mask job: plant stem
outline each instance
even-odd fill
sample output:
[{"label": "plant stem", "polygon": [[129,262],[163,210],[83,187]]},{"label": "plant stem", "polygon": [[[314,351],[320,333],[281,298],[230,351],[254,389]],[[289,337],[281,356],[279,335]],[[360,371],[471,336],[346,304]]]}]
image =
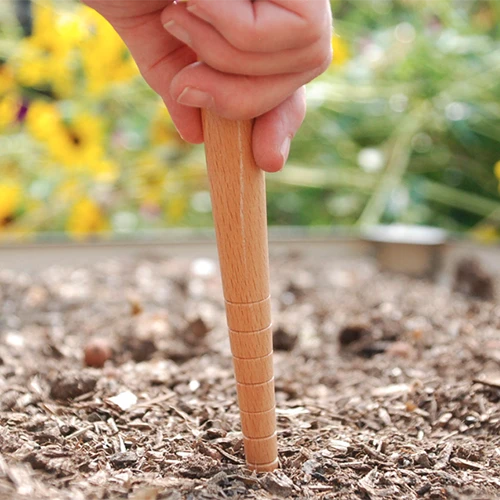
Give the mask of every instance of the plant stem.
[{"label": "plant stem", "polygon": [[356,224],[362,226],[377,224],[382,217],[388,200],[392,192],[401,182],[404,174],[408,166],[411,154],[411,140],[414,135],[421,127],[423,118],[428,110],[428,106],[426,101],[407,116],[390,141],[393,145],[390,157],[386,167],[380,178],[377,186]]},{"label": "plant stem", "polygon": [[369,194],[373,191],[375,180],[374,176],[349,167],[323,168],[312,168],[296,164],[294,165],[288,165],[282,172],[267,177],[267,182],[270,184],[276,183],[304,187],[322,188],[329,187],[345,187],[352,188]]},{"label": "plant stem", "polygon": [[500,222],[500,203],[490,199],[485,198],[481,196],[467,192],[426,179],[421,179],[421,194],[427,199],[455,208],[488,218],[488,220]]}]

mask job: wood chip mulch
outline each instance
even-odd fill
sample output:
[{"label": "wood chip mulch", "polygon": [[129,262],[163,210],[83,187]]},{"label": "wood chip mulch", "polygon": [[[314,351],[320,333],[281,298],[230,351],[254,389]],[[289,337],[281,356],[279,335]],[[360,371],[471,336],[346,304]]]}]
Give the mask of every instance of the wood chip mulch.
[{"label": "wood chip mulch", "polygon": [[[468,279],[463,270],[441,284],[378,272],[371,261],[316,261],[290,256],[271,259],[275,332],[275,357],[280,466],[276,473],[257,475],[245,470],[239,418],[217,265],[208,259],[136,260],[108,261],[86,269],[53,267],[36,274],[0,271],[0,500],[159,500],[247,498],[378,499],[500,499],[500,306],[495,294],[498,278],[483,275],[469,287],[456,281]],[[84,366],[86,349],[103,347],[106,361],[102,368]],[[487,294],[478,293],[478,283],[488,282]]]}]

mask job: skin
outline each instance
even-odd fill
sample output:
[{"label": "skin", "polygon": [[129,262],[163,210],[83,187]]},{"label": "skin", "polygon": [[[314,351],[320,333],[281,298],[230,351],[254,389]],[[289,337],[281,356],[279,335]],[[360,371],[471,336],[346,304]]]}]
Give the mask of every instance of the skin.
[{"label": "skin", "polygon": [[288,157],[290,142],[301,125],[306,111],[304,85],[326,70],[331,61],[331,14],[328,0],[192,0],[176,4],[171,0],[86,0],[86,4],[95,9],[109,21],[127,45],[147,83],[162,97],[179,132],[186,141],[193,143],[203,142],[200,108],[210,108],[223,117],[239,120],[255,119],[253,134],[253,151],[257,164],[265,171],[272,172],[280,170]]}]

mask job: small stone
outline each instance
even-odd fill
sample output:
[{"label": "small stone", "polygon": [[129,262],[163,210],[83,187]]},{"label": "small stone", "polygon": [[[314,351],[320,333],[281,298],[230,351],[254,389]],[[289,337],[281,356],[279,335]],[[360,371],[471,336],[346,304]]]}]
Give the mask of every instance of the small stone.
[{"label": "small stone", "polygon": [[110,457],[110,464],[116,468],[124,468],[132,466],[137,462],[137,457],[135,453],[131,452],[119,452]]},{"label": "small stone", "polygon": [[317,461],[313,459],[308,460],[302,464],[302,471],[307,474],[312,475],[320,465]]},{"label": "small stone", "polygon": [[191,392],[195,392],[199,389],[201,385],[199,381],[197,380],[191,380],[188,385],[189,389]]},{"label": "small stone", "polygon": [[431,467],[431,463],[428,455],[424,451],[420,451],[415,458],[415,463],[416,463],[424,468],[429,468]]},{"label": "small stone", "polygon": [[108,398],[106,401],[117,407],[122,411],[126,411],[132,407],[137,403],[138,399],[136,395],[129,391],[126,391],[121,393],[116,396]]},{"label": "small stone", "polygon": [[86,345],[84,349],[84,361],[86,366],[97,368],[102,368],[106,362],[113,356],[113,352],[109,343],[107,340],[98,338],[92,338]]}]

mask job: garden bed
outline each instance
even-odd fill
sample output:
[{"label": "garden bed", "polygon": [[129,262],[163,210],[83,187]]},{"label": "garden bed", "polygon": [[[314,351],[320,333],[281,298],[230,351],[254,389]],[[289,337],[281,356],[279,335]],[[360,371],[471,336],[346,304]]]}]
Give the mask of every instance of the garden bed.
[{"label": "garden bed", "polygon": [[[0,270],[0,499],[81,500],[127,498],[133,500],[236,498],[422,498],[431,499],[494,498],[500,496],[500,309],[494,294],[479,286],[480,299],[466,294],[478,291],[474,265],[460,275],[462,293],[453,290],[453,279],[439,284],[378,271],[370,259],[308,258],[289,255],[271,259],[275,336],[275,355],[280,471],[258,476],[245,470],[241,436],[219,278],[214,260],[124,258],[76,268],[52,266],[35,273]],[[93,339],[108,343],[114,354],[103,368],[84,367],[84,348]],[[499,278],[481,277],[498,289]]]}]

